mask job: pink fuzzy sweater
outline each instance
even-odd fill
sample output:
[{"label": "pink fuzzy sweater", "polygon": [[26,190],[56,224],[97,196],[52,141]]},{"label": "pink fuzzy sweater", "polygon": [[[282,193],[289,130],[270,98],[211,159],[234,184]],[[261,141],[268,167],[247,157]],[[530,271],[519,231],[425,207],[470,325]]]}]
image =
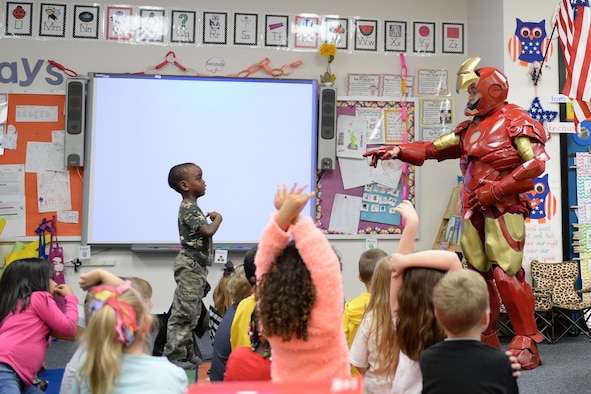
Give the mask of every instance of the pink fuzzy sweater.
[{"label": "pink fuzzy sweater", "polygon": [[327,380],[334,378],[350,378],[347,341],[342,327],[343,305],[344,293],[338,258],[324,235],[314,224],[311,218],[307,217],[301,219],[286,232],[279,228],[273,215],[271,221],[264,229],[255,259],[257,280],[268,271],[276,257],[284,248],[293,235],[297,248],[309,271],[316,290],[316,299],[308,325],[308,342],[294,337],[289,341],[283,343],[279,337],[268,337],[272,351],[271,375],[273,382],[283,382],[288,381],[297,382]]}]

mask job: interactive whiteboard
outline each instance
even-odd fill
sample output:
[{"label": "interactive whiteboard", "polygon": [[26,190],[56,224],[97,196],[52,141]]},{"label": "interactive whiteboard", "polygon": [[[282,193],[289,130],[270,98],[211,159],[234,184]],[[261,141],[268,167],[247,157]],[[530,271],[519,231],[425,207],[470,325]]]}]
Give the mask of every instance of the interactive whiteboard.
[{"label": "interactive whiteboard", "polygon": [[[207,187],[206,195],[197,200],[203,212],[218,211],[224,219],[214,238],[214,243],[232,246],[248,245],[258,242],[263,228],[274,210],[273,199],[278,184],[308,184],[311,191],[314,187],[317,131],[317,82],[313,80],[293,80],[109,74],[92,73],[88,84],[84,198],[82,244],[158,246],[175,248],[179,243],[177,217],[181,196],[167,185],[167,177],[171,166],[186,162],[193,162],[202,168]],[[313,203],[305,211],[312,215]]]}]

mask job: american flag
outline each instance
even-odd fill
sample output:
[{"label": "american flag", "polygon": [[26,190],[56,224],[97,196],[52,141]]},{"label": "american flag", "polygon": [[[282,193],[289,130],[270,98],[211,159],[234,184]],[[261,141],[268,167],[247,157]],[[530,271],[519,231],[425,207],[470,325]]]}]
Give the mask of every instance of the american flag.
[{"label": "american flag", "polygon": [[556,21],[560,40],[563,50],[567,73],[567,79],[562,92],[573,100],[574,117],[576,129],[579,130],[579,123],[591,117],[591,79],[587,79],[591,66],[591,40],[589,36],[591,32],[591,13],[589,0],[560,0],[557,19]]}]

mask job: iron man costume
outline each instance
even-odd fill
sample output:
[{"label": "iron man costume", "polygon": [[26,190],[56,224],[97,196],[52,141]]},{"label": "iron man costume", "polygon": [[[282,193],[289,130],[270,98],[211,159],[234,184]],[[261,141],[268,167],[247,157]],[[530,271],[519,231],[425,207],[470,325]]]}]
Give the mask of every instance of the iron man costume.
[{"label": "iron man costume", "polygon": [[500,308],[499,293],[503,301],[516,334],[509,346],[509,350],[517,357],[524,369],[532,369],[541,364],[537,345],[544,337],[538,332],[534,316],[534,302],[532,292],[521,267],[525,234],[525,219],[531,209],[525,193],[533,188],[533,179],[545,171],[545,163],[549,158],[545,150],[546,134],[540,122],[533,120],[523,108],[506,102],[508,91],[507,77],[496,68],[486,67],[474,69],[480,58],[470,58],[463,64],[458,72],[457,90],[476,89],[482,96],[477,102],[468,104],[465,114],[474,118],[459,124],[453,132],[442,136],[431,142],[415,142],[398,145],[399,151],[395,158],[392,152],[394,145],[366,152],[365,156],[372,156],[371,165],[375,166],[380,159],[397,158],[408,163],[420,165],[427,159],[442,160],[459,157],[461,171],[464,177],[464,187],[462,194],[464,217],[460,244],[465,258],[471,268],[478,270],[484,277],[488,286],[491,311],[490,322],[482,337],[484,342],[500,349],[500,344],[496,335],[496,323]]}]

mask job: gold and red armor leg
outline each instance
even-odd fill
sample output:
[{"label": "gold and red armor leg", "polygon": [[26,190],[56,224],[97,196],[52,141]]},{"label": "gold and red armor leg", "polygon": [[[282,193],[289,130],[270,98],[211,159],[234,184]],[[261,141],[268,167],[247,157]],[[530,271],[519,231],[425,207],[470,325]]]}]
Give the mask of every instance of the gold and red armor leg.
[{"label": "gold and red armor leg", "polygon": [[531,287],[525,281],[525,275],[521,265],[523,257],[523,249],[525,237],[525,219],[522,213],[506,213],[496,218],[485,218],[486,244],[485,248],[490,259],[498,265],[493,272],[497,287],[510,319],[515,335],[509,345],[509,349],[518,359],[523,369],[533,369],[541,364],[537,343],[543,341],[543,336],[538,332],[534,314],[534,301]]},{"label": "gold and red armor leg", "polygon": [[513,355],[517,357],[523,369],[533,369],[542,364],[536,343],[543,341],[543,336],[537,331],[537,327],[534,316],[534,300],[530,286],[524,281],[520,281],[517,276],[510,276],[499,267],[494,268],[494,275],[496,283],[510,318],[514,330],[516,335],[508,346]]},{"label": "gold and red armor leg", "polygon": [[464,220],[462,224],[462,232],[460,241],[465,258],[468,263],[468,267],[478,272],[482,275],[486,282],[489,294],[490,318],[488,325],[481,335],[481,341],[495,348],[502,349],[497,334],[497,321],[500,314],[500,305],[499,294],[494,281],[492,268],[484,247],[484,217],[480,212],[476,212],[469,220]]},{"label": "gold and red armor leg", "polygon": [[[537,326],[535,322],[533,297],[530,286],[524,282],[524,274],[514,275],[521,271],[523,243],[525,236],[524,216],[519,213],[507,213],[500,215],[495,218],[490,209],[485,211],[476,211],[469,220],[464,220],[462,231],[462,249],[466,258],[474,268],[482,272],[489,272],[493,263],[499,265],[494,270],[494,277],[498,291],[504,303],[516,335],[509,346],[509,350],[519,359],[523,369],[532,369],[541,364],[536,342],[543,340],[542,336],[537,330]],[[491,284],[487,283],[489,287],[489,295],[491,303],[491,322],[484,333],[483,340],[487,343],[494,345],[495,339],[498,297],[496,290],[491,292]]]}]

